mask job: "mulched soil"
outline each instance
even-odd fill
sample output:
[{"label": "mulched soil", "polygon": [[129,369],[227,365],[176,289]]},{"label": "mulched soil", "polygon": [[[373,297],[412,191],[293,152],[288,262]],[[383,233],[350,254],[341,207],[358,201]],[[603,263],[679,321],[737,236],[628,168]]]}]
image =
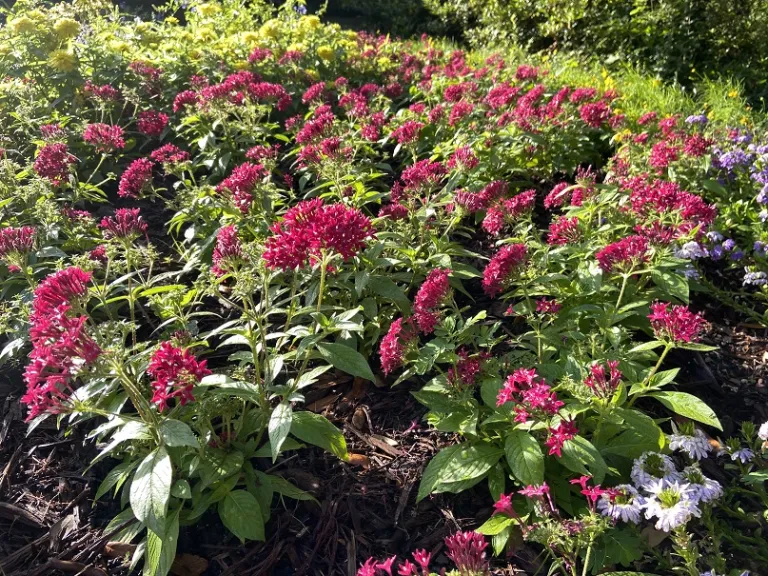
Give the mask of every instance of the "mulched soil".
[{"label": "mulched soil", "polygon": [[[426,410],[413,399],[407,384],[392,389],[337,376],[312,391],[307,399],[308,408],[327,416],[344,431],[353,460],[346,464],[319,450],[308,449],[280,460],[272,470],[314,494],[318,503],[286,501],[277,505],[268,527],[268,542],[239,544],[211,513],[196,525],[182,530],[174,573],[178,576],[274,575],[353,576],[360,563],[372,555],[382,558],[397,554],[402,558],[417,547],[434,551],[438,568],[445,561],[442,539],[453,531],[478,527],[492,512],[485,485],[458,495],[438,495],[415,503],[421,472],[433,455],[456,438],[428,429],[422,419]],[[93,494],[110,463],[85,471],[97,448],[83,441],[84,429],[65,435],[50,424],[27,435],[19,402],[21,373],[4,368],[0,379],[0,465],[0,574],[11,576],[73,575],[94,576],[125,574],[120,561],[131,548],[111,546],[102,529],[119,509],[109,498],[93,505]],[[706,316],[722,318],[708,334],[709,343],[721,346],[717,352],[671,357],[683,367],[680,389],[697,394],[713,406],[721,417],[727,436],[737,431],[741,420],[768,421],[768,330],[749,323],[740,323],[723,309],[711,309]],[[521,546],[513,557],[496,561],[496,574],[535,574],[535,550]]]}]

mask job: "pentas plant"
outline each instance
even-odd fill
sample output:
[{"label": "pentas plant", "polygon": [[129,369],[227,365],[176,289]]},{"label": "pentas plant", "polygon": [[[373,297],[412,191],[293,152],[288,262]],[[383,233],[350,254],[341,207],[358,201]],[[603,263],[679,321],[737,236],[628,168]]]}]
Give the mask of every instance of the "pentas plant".
[{"label": "pentas plant", "polygon": [[[750,268],[738,277],[752,293],[763,289],[764,238],[757,231],[765,149],[743,132],[729,133],[702,118],[623,117],[614,91],[567,85],[541,68],[439,48],[428,39],[406,42],[327,26],[287,4],[274,14],[259,5],[191,3],[183,21],[115,23],[73,4],[32,11],[20,3],[0,32],[4,111],[0,158],[0,280],[5,298],[1,326],[9,337],[0,359],[26,357],[24,403],[33,424],[47,416],[91,426],[90,437],[104,443],[98,458],[120,460],[96,492],[120,494],[125,508],[109,528],[122,527],[116,539],[141,541],[133,564],[144,558],[146,575],[168,573],[180,528],[213,509],[238,539],[265,540],[274,495],[311,499],[269,469],[286,453],[312,443],[347,459],[345,438],[326,418],[300,409],[308,388],[337,371],[357,378],[416,384],[430,425],[463,438],[439,452],[424,471],[418,499],[435,492],[458,492],[487,480],[498,513],[483,528],[500,554],[518,530],[553,554],[552,569],[571,574],[633,563],[639,548],[636,525],[656,525],[672,542],[663,552],[696,569],[725,570],[714,539],[696,541],[688,527],[699,521],[718,535],[728,514],[744,522],[731,496],[765,504],[760,477],[763,449],[753,430],[721,443],[723,468],[755,493],[719,488],[702,459],[711,453],[705,432],[682,423],[667,437],[655,418],[670,412],[717,430],[719,419],[697,396],[677,390],[678,369],[668,366],[672,349],[706,351],[707,323],[690,295],[694,289],[714,289],[712,267]],[[445,542],[457,575],[488,574],[485,541],[475,533],[459,533]],[[368,560],[361,574],[429,574],[431,556],[422,550],[405,562]],[[730,535],[726,545],[738,550],[762,542]],[[734,207],[723,191],[740,190]]]}]

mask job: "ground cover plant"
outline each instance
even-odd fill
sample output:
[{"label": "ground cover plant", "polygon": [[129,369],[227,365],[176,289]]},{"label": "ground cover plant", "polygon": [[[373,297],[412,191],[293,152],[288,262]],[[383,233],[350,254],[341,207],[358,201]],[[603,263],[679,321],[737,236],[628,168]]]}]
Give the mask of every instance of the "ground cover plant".
[{"label": "ground cover plant", "polygon": [[[152,575],[178,573],[178,539],[204,522],[223,527],[234,541],[272,541],[276,510],[317,506],[321,496],[288,480],[280,468],[317,447],[343,463],[362,465],[348,434],[306,398],[344,377],[394,391],[405,386],[426,410],[425,424],[445,440],[422,470],[410,503],[473,490],[489,509],[473,526],[444,540],[453,575],[487,574],[506,565],[563,574],[738,574],[764,566],[765,452],[768,430],[756,416],[724,431],[722,413],[684,379],[683,361],[715,352],[706,303],[717,300],[758,328],[767,320],[768,145],[759,128],[719,121],[716,113],[683,114],[626,108],[620,87],[571,84],[545,66],[514,62],[513,54],[464,52],[435,40],[401,41],[327,25],[296,2],[274,10],[264,3],[168,3],[149,21],[128,18],[108,3],[15,4],[0,31],[0,239],[2,366],[23,369],[22,407],[30,430],[52,423],[97,450],[89,469],[102,470],[93,500],[114,498],[117,511],[103,531],[126,552],[120,568]],[[410,560],[348,557],[358,574],[430,574],[434,550],[416,550]]]}]

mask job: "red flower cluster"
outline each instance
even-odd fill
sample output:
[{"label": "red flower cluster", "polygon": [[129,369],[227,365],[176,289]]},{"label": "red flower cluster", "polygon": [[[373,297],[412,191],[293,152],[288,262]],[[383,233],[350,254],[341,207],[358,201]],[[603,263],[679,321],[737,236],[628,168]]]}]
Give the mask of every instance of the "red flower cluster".
[{"label": "red flower cluster", "polygon": [[579,219],[576,217],[559,217],[550,224],[547,242],[551,245],[563,245],[578,242],[581,237],[581,232],[579,226]]},{"label": "red flower cluster", "polygon": [[579,110],[580,117],[584,123],[593,128],[599,128],[610,118],[612,113],[610,107],[604,102],[600,101],[600,102],[584,104]]},{"label": "red flower cluster", "polygon": [[281,222],[276,222],[271,228],[273,236],[266,240],[264,258],[268,267],[285,271],[294,270],[319,261],[323,252],[330,254],[339,254],[345,260],[351,258],[363,248],[367,239],[374,236],[374,231],[369,219],[356,209],[347,207],[342,204],[324,205],[322,199],[317,199],[301,202],[287,211]]},{"label": "red flower cluster", "polygon": [[176,398],[181,406],[195,400],[192,391],[195,384],[212,372],[206,368],[207,361],[198,361],[196,357],[186,349],[177,348],[170,342],[163,342],[151,358],[147,373],[154,379],[151,383],[154,393],[151,401],[158,406],[158,410],[162,412],[169,406],[169,400]]},{"label": "red flower cluster", "polygon": [[597,252],[595,256],[602,270],[606,272],[624,272],[633,269],[641,263],[648,261],[648,238],[638,235],[634,235],[622,239],[607,246]]},{"label": "red flower cluster", "polygon": [[486,209],[496,201],[504,197],[508,191],[508,184],[503,181],[494,181],[485,186],[480,192],[476,192],[456,191],[455,198],[456,203],[473,213],[483,209]]},{"label": "red flower cluster", "polygon": [[479,160],[472,150],[471,146],[464,146],[459,148],[453,153],[448,162],[448,167],[455,169],[464,168],[462,169],[471,170],[478,166]]},{"label": "red flower cluster", "polygon": [[190,158],[190,154],[174,145],[169,143],[162,146],[153,151],[150,156],[156,163],[172,165],[187,162]]},{"label": "red flower cluster", "polygon": [[0,229],[0,259],[5,260],[10,272],[19,272],[26,262],[26,256],[34,247],[36,231],[33,227],[9,227]]},{"label": "red flower cluster", "polygon": [[101,123],[95,124],[88,124],[85,129],[83,134],[83,138],[85,142],[93,146],[98,151],[104,153],[108,153],[124,149],[125,143],[123,136],[124,133],[122,127],[115,125],[109,125]]},{"label": "red flower cluster", "polygon": [[508,283],[513,273],[517,270],[525,263],[527,255],[527,247],[523,244],[511,244],[503,247],[493,257],[485,269],[483,275],[482,286],[486,294],[493,297],[502,291]]},{"label": "red flower cluster", "polygon": [[449,297],[451,292],[449,281],[449,275],[451,271],[448,269],[437,268],[430,271],[424,282],[419,289],[414,300],[413,310],[416,321],[419,328],[424,334],[428,334],[432,333],[439,319],[439,316],[436,311]]},{"label": "red flower cluster", "polygon": [[585,381],[585,385],[592,390],[595,395],[601,398],[610,398],[621,382],[622,374],[618,369],[618,361],[610,360],[605,365],[601,364],[595,364],[590,367],[590,374]]},{"label": "red flower cluster", "polygon": [[222,227],[217,234],[217,241],[212,255],[213,263],[212,272],[217,276],[222,276],[232,270],[237,268],[244,259],[244,257],[237,230],[234,225]]},{"label": "red flower cluster", "polygon": [[69,153],[67,145],[63,143],[51,143],[43,146],[40,150],[33,166],[36,173],[40,176],[47,179],[53,184],[57,186],[61,184],[66,178],[69,173],[69,166],[77,162],[76,157]]},{"label": "red flower cluster", "polygon": [[542,298],[536,302],[536,313],[555,315],[562,309],[562,305],[555,300],[551,300],[547,298]]},{"label": "red flower cluster", "polygon": [[[410,166],[403,171],[400,178],[407,191],[417,191],[437,185],[442,181],[447,172],[447,170],[443,164],[424,159]],[[394,196],[391,200],[398,201]],[[393,188],[393,194],[396,192]]]},{"label": "red flower cluster", "polygon": [[198,104],[200,100],[200,96],[197,92],[190,90],[186,90],[181,92],[180,92],[175,96],[173,106],[173,112],[177,113],[188,106],[194,106]]},{"label": "red flower cluster", "polygon": [[416,338],[417,332],[413,323],[413,319],[398,318],[391,325],[387,333],[381,340],[379,351],[383,373],[387,375],[401,366],[403,362],[408,346]]},{"label": "red flower cluster", "polygon": [[651,305],[651,312],[648,316],[656,337],[660,339],[688,343],[697,341],[706,326],[706,321],[702,316],[690,311],[686,306],[676,305],[670,307],[669,303],[657,302]]},{"label": "red flower cluster", "polygon": [[268,172],[263,165],[246,162],[235,167],[230,175],[219,184],[216,189],[218,193],[223,194],[227,192],[230,194],[233,202],[243,214],[247,213],[251,205],[253,198],[252,194],[258,182],[268,176]]},{"label": "red flower cluster", "polygon": [[475,531],[458,532],[444,539],[447,550],[446,554],[451,561],[455,564],[459,574],[474,575],[480,575],[490,573],[489,561],[487,560],[485,550],[488,544],[483,536]]},{"label": "red flower cluster", "polygon": [[304,93],[302,97],[302,103],[307,104],[311,102],[316,101],[320,102],[323,101],[325,94],[325,82],[319,82],[309,87]]},{"label": "red flower cluster", "polygon": [[82,299],[87,293],[90,274],[76,267],[71,267],[50,275],[36,288],[33,303],[33,312],[30,318],[30,338],[33,348],[29,356],[31,361],[25,370],[26,392],[21,400],[29,410],[28,421],[44,413],[55,414],[64,411],[72,392],[72,381],[80,370],[96,361],[102,351],[85,331],[87,317],[70,315],[75,301]]},{"label": "red flower cluster", "polygon": [[153,110],[149,110],[145,111],[139,112],[137,122],[137,130],[148,137],[157,137],[161,135],[167,126],[170,118],[165,114],[161,112]]},{"label": "red flower cluster", "polygon": [[558,399],[557,395],[545,381],[540,377],[535,369],[528,369],[520,368],[507,378],[503,386],[498,392],[496,406],[500,407],[512,400],[516,404],[514,408],[516,422],[525,423],[531,418],[542,419],[548,418],[557,413],[564,403]]},{"label": "red flower cluster", "polygon": [[423,123],[411,120],[410,119],[391,132],[391,136],[401,144],[411,144],[417,142],[421,131],[424,127]]},{"label": "red flower cluster", "polygon": [[521,216],[529,213],[534,209],[536,192],[535,190],[530,190],[519,194],[510,199],[495,202],[489,207],[482,224],[483,229],[490,234],[494,235],[498,235],[506,224],[512,224]]},{"label": "red flower cluster", "polygon": [[145,190],[151,189],[153,178],[153,172],[154,162],[147,158],[140,158],[133,161],[124,172],[121,177],[118,188],[118,195],[123,198],[131,198],[136,199],[140,197]]},{"label": "red flower cluster", "polygon": [[44,139],[49,140],[61,139],[66,137],[66,133],[59,123],[52,123],[51,124],[41,125],[40,127],[40,131]]},{"label": "red flower cluster", "polygon": [[554,187],[547,195],[544,200],[544,205],[547,210],[550,210],[555,207],[560,207],[567,201],[568,189],[572,187],[572,185],[566,182],[561,182]]},{"label": "red flower cluster", "polygon": [[572,439],[578,434],[578,430],[574,422],[564,419],[555,427],[548,428],[549,434],[545,444],[549,449],[549,455],[555,455],[558,457],[562,457],[562,448],[565,442]]},{"label": "red flower cluster", "polygon": [[681,232],[685,233],[695,225],[708,225],[713,222],[717,214],[716,206],[707,204],[700,196],[682,190],[679,185],[673,182],[658,180],[647,180],[641,177],[623,179],[620,183],[622,190],[629,191],[632,210],[635,214],[644,217],[657,217],[660,213],[678,212],[686,224]]},{"label": "red flower cluster", "polygon": [[148,225],[141,216],[139,208],[128,209],[122,208],[116,210],[113,217],[104,217],[101,221],[99,225],[106,239],[115,238],[124,239],[127,241],[132,241],[142,235],[147,236]]},{"label": "red flower cluster", "polygon": [[470,356],[468,351],[463,348],[457,352],[459,359],[455,366],[449,369],[447,373],[448,381],[454,385],[465,385],[470,386],[474,385],[477,377],[480,373],[482,369],[482,363],[491,356],[487,353],[481,353],[475,356]]},{"label": "red flower cluster", "polygon": [[679,151],[678,147],[665,141],[660,141],[652,147],[648,160],[649,165],[660,172],[667,168],[672,162],[678,160],[679,156]]},{"label": "red flower cluster", "polygon": [[108,101],[116,101],[120,99],[120,91],[109,84],[103,85],[98,85],[94,84],[89,80],[87,80],[83,88],[83,92],[86,97],[91,97],[105,102]]}]

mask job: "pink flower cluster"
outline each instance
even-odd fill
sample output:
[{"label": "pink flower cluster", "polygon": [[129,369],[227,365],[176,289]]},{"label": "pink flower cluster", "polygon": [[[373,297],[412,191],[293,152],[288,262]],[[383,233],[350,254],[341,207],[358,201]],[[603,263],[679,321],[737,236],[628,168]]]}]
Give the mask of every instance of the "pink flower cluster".
[{"label": "pink flower cluster", "polygon": [[418,141],[421,131],[424,127],[423,123],[411,120],[408,120],[391,132],[391,136],[401,145],[412,144]]},{"label": "pink flower cluster", "polygon": [[147,236],[148,225],[143,219],[140,214],[140,208],[134,208],[132,209],[122,208],[116,210],[114,216],[110,217],[104,217],[101,221],[99,225],[106,239],[116,238],[131,242],[142,235]]},{"label": "pink flower cluster", "polygon": [[189,350],[178,348],[170,342],[163,342],[151,358],[147,372],[153,379],[151,383],[153,391],[152,402],[158,406],[158,410],[162,412],[169,407],[169,400],[176,399],[183,406],[195,400],[192,393],[194,385],[212,372],[206,368],[207,360],[199,361]]},{"label": "pink flower cluster", "polygon": [[548,436],[544,444],[549,448],[549,455],[555,455],[558,457],[562,457],[562,449],[566,441],[573,439],[579,433],[574,421],[562,419],[555,427],[548,427]]},{"label": "pink flower cluster", "polygon": [[87,80],[83,88],[83,92],[86,97],[92,97],[104,102],[111,101],[115,101],[119,100],[121,95],[119,90],[115,88],[110,84],[100,85],[93,84],[90,80]]},{"label": "pink flower cluster", "polygon": [[578,242],[581,238],[581,231],[579,225],[579,219],[576,217],[559,217],[550,224],[547,242],[551,245],[564,245]]},{"label": "pink flower cluster", "polygon": [[30,317],[30,338],[33,349],[29,355],[30,361],[25,371],[26,392],[21,400],[29,410],[27,421],[31,420],[42,414],[56,414],[65,411],[73,390],[73,381],[81,370],[95,362],[101,353],[100,348],[86,332],[87,317],[73,314],[75,309],[80,309],[87,293],[91,275],[77,267],[70,267],[48,276],[35,290],[32,313]]},{"label": "pink flower cluster", "polygon": [[40,176],[47,179],[56,186],[61,185],[69,173],[69,166],[77,162],[76,157],[69,153],[67,145],[63,143],[50,143],[45,145],[41,148],[35,161],[33,167],[36,173]]},{"label": "pink flower cluster", "polygon": [[250,208],[253,198],[253,192],[257,184],[269,175],[268,172],[263,165],[246,162],[235,167],[229,177],[225,179],[217,186],[216,191],[221,194],[228,193],[236,207],[245,215]]},{"label": "pink flower cluster", "polygon": [[410,343],[414,341],[417,335],[417,331],[412,318],[398,318],[391,325],[387,333],[381,340],[379,351],[383,373],[387,375],[402,366],[407,349]]},{"label": "pink flower cluster", "polygon": [[[458,532],[445,538],[446,554],[456,567],[456,573],[468,576],[490,576],[490,567],[486,553],[487,543],[484,537],[476,532]],[[416,550],[412,555],[415,564],[408,560],[400,563],[395,576],[428,576],[431,574],[429,567],[432,557],[430,553],[425,550]],[[393,556],[381,563],[374,558],[369,558],[357,571],[356,576],[375,576],[379,575],[394,576],[393,570],[397,557]]]},{"label": "pink flower cluster", "polygon": [[449,280],[450,269],[435,268],[429,272],[424,282],[419,289],[414,300],[413,310],[417,325],[422,333],[429,334],[433,332],[439,319],[438,308],[450,297],[451,291]]},{"label": "pink flower cluster", "polygon": [[508,284],[513,274],[522,267],[526,261],[527,255],[527,247],[523,244],[510,244],[503,247],[493,256],[483,272],[482,286],[486,294],[493,297],[500,293]]},{"label": "pink flower cluster", "polygon": [[358,210],[339,204],[325,205],[321,199],[316,199],[301,202],[287,211],[282,221],[274,223],[271,229],[273,236],[267,239],[265,246],[264,259],[269,268],[289,271],[319,262],[324,252],[329,255],[338,254],[345,260],[351,258],[364,248],[367,239],[376,235],[369,219]]},{"label": "pink flower cluster", "polygon": [[137,128],[139,132],[149,137],[157,137],[161,135],[167,126],[169,121],[168,115],[155,110],[147,110],[139,112],[137,122]]},{"label": "pink flower cluster", "polygon": [[151,159],[161,164],[173,165],[189,161],[190,157],[189,153],[172,144],[168,143],[154,150],[150,155]]},{"label": "pink flower cluster", "polygon": [[109,125],[101,123],[89,124],[85,127],[83,135],[83,140],[94,147],[98,152],[105,153],[110,153],[118,150],[122,150],[125,146],[125,142],[123,136],[124,133],[122,127],[115,125]]},{"label": "pink flower cluster", "polygon": [[510,199],[496,201],[492,203],[487,212],[482,224],[483,229],[490,234],[494,235],[498,235],[506,224],[512,224],[522,216],[531,213],[535,204],[536,190],[529,190],[516,195]]},{"label": "pink flower cluster", "polygon": [[537,373],[536,369],[527,369],[521,368],[512,373],[507,379],[497,395],[497,408],[509,402],[514,402],[515,422],[525,423],[532,418],[541,420],[554,416],[565,403],[557,399],[557,395],[551,388]]},{"label": "pink flower cluster", "polygon": [[469,386],[474,386],[477,376],[481,373],[483,362],[489,358],[491,354],[484,352],[470,357],[468,350],[463,348],[457,351],[459,358],[455,366],[450,368],[447,373],[448,382],[456,386],[464,385]]},{"label": "pink flower cluster", "polygon": [[5,261],[10,272],[20,272],[22,267],[26,262],[26,256],[34,248],[36,232],[34,227],[25,226],[17,228],[11,227],[0,229],[0,259]]},{"label": "pink flower cluster", "polygon": [[665,302],[657,302],[651,305],[651,312],[648,316],[652,327],[657,338],[671,341],[688,343],[698,341],[706,326],[706,320],[699,314],[690,311],[686,306],[678,305],[671,305]]},{"label": "pink flower cluster", "polygon": [[212,255],[213,263],[212,272],[217,276],[222,276],[236,268],[245,260],[237,230],[234,225],[222,227],[217,234],[216,244]]},{"label": "pink flower cluster", "polygon": [[634,235],[622,239],[607,246],[597,252],[595,256],[602,270],[606,272],[625,272],[633,269],[642,263],[648,261],[648,239],[642,236]]},{"label": "pink flower cluster", "polygon": [[619,362],[614,360],[608,360],[605,365],[601,364],[595,364],[590,367],[590,373],[585,380],[585,384],[597,397],[604,398],[611,398],[621,382],[622,374],[618,367]]},{"label": "pink flower cluster", "polygon": [[129,198],[138,199],[146,190],[151,189],[153,178],[153,171],[154,163],[151,159],[145,158],[140,158],[133,161],[122,174],[118,188],[118,195],[123,198]]}]

